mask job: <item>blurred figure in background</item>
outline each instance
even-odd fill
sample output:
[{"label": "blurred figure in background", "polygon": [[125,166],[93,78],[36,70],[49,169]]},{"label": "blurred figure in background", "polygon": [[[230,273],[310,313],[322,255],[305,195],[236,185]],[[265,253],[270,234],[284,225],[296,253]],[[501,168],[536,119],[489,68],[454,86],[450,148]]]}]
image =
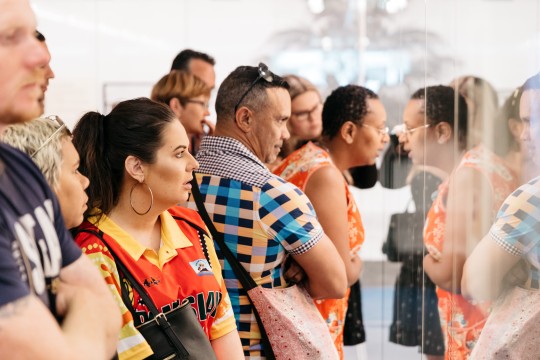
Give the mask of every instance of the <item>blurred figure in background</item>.
[{"label": "blurred figure in background", "polygon": [[290,137],[284,141],[277,159],[274,163],[269,165],[270,169],[280,164],[280,162],[293,152],[301,147],[309,141],[318,139],[322,132],[322,110],[323,106],[321,96],[317,88],[308,80],[302,77],[294,75],[288,75],[283,78],[289,85],[289,93],[291,97],[291,116],[287,123],[287,127]]},{"label": "blurred figure in background", "polygon": [[[477,300],[496,299],[494,306],[470,359],[495,359],[506,358],[515,359],[536,358],[540,357],[540,343],[538,343],[540,314],[540,265],[538,260],[540,252],[540,232],[538,228],[540,196],[540,178],[536,177],[512,193],[504,202],[493,225],[485,237],[481,240],[465,263],[462,281],[463,294]],[[521,91],[515,92],[508,101],[517,101],[523,130],[521,137],[528,151],[529,161],[538,177],[540,170],[540,74],[527,79]]]},{"label": "blurred figure in background", "polygon": [[190,72],[206,83],[208,87],[212,90],[215,88],[215,72],[214,68],[215,64],[215,59],[211,56],[205,53],[189,49],[185,49],[178,53],[171,65],[171,71],[178,70]]},{"label": "blurred figure in background", "polygon": [[[420,350],[429,360],[443,359],[445,349],[438,309],[438,303],[434,285],[430,278],[424,273],[423,266],[424,251],[422,246],[412,245],[412,250],[418,250],[406,254],[398,253],[396,261],[401,261],[402,265],[395,284],[393,310],[393,319],[390,329],[390,341],[405,346],[420,346]],[[425,219],[433,201],[433,197],[442,181],[448,177],[448,173],[442,169],[435,159],[425,158],[423,153],[427,148],[426,142],[422,141],[428,128],[434,126],[430,116],[443,116],[447,118],[448,114],[427,113],[419,110],[419,105],[422,101],[417,91],[413,96],[405,108],[403,115],[403,124],[395,127],[394,131],[399,137],[402,147],[396,146],[396,152],[394,160],[398,166],[396,172],[388,171],[384,179],[392,185],[400,185],[403,180],[393,178],[399,175],[403,176],[403,172],[409,162],[406,158],[402,160],[402,154],[409,154],[413,164],[408,175],[404,176],[411,189],[412,200],[415,208],[414,223],[398,223],[394,237],[399,235],[399,241],[405,241],[414,244],[422,244]],[[389,161],[393,158],[387,157]]]},{"label": "blurred figure in background", "polygon": [[[362,265],[358,252],[364,240],[364,230],[360,214],[354,199],[349,190],[344,174],[351,167],[363,165],[373,165],[388,140],[388,132],[385,109],[374,92],[359,86],[349,85],[338,88],[326,99],[322,113],[323,129],[321,141],[317,145],[309,142],[288,156],[274,171],[277,175],[294,184],[304,191],[312,203],[323,229],[336,247],[344,263],[349,287],[358,282]],[[349,293],[342,299],[317,300],[316,304],[327,324],[342,359],[343,357],[343,329]]]},{"label": "blurred figure in background", "polygon": [[[209,114],[209,102],[211,89],[201,80],[190,72],[173,70],[168,74],[164,76],[154,85],[151,95],[151,99],[169,106],[180,121],[191,139],[205,135],[205,125],[209,130],[208,135],[212,135],[214,128],[214,124],[206,119]],[[192,142],[190,152],[195,155],[197,149],[193,147],[197,144]]]},{"label": "blurred figure in background", "polygon": [[[485,322],[490,304],[472,304],[460,295],[461,276],[464,262],[482,235],[489,227],[498,208],[504,199],[518,184],[518,175],[514,169],[514,164],[508,163],[507,158],[499,157],[482,143],[465,152],[465,144],[470,142],[463,136],[452,139],[444,137],[446,126],[436,128],[439,141],[462,152],[448,151],[447,165],[443,169],[451,175],[440,187],[436,199],[428,214],[424,239],[427,246],[428,254],[424,259],[424,270],[438,287],[437,291],[440,315],[443,322],[447,340],[446,359],[460,359],[469,355]],[[453,115],[455,104],[453,92],[446,94],[443,101],[437,102],[432,89],[427,87],[426,108],[441,106]],[[477,114],[482,113],[482,102],[457,104],[459,124],[461,124],[470,106]],[[505,123],[492,131],[503,134],[510,131]],[[471,128],[468,116],[467,127]],[[440,151],[436,156],[444,156]],[[479,133],[472,133],[474,138]],[[496,120],[492,116],[491,123]],[[426,154],[432,151],[428,148]],[[473,140],[477,144],[479,139]]]}]

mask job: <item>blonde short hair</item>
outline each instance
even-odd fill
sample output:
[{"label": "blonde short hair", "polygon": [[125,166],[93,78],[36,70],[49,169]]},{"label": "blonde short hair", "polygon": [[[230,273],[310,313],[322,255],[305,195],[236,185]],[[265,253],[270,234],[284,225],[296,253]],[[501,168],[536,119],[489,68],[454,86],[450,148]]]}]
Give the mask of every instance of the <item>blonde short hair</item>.
[{"label": "blonde short hair", "polygon": [[[16,148],[24,152],[30,156],[34,154],[32,159],[43,173],[52,190],[56,188],[58,184],[63,159],[62,152],[62,141],[67,138],[71,137],[69,130],[65,127],[59,131],[60,125],[46,118],[40,118],[27,122],[8,126],[1,138],[3,142]],[[51,140],[47,140],[52,136]]]},{"label": "blonde short hair", "polygon": [[186,105],[188,100],[201,95],[210,96],[211,90],[206,84],[205,82],[189,72],[177,70],[173,70],[168,74],[162,77],[154,86],[151,93],[151,99],[158,102],[168,105],[173,98],[178,98],[183,107]]}]

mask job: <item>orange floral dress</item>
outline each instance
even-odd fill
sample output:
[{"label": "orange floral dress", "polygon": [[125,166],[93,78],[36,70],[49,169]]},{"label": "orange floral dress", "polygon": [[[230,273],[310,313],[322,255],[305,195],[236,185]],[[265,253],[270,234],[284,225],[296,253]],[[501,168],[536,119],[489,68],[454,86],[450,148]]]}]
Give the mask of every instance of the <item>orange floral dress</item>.
[{"label": "orange floral dress", "polygon": [[[437,288],[438,304],[442,329],[445,335],[446,347],[445,359],[454,360],[467,359],[478,339],[487,319],[490,309],[490,303],[469,301],[462,296]],[[492,187],[492,194],[494,198],[492,210],[493,219],[506,197],[518,186],[518,177],[504,165],[502,159],[480,144],[466,153],[456,170],[462,167],[469,167],[477,170],[486,176]],[[449,189],[449,179],[439,186],[437,197],[428,213],[424,231],[424,241],[426,245],[433,245],[441,252],[443,248],[446,214],[446,201]]]},{"label": "orange floral dress", "polygon": [[[324,150],[311,142],[308,143],[288,156],[274,170],[275,174],[294,184],[303,191],[311,175],[321,168],[327,166],[335,166],[332,162],[329,154]],[[327,324],[341,359],[343,359],[343,330],[349,295],[349,289],[346,295],[343,299],[334,299],[316,300],[315,303]],[[364,230],[360,214],[354,199],[344,177],[343,184],[347,200],[348,231],[349,247],[353,252],[359,251],[364,239]]]}]

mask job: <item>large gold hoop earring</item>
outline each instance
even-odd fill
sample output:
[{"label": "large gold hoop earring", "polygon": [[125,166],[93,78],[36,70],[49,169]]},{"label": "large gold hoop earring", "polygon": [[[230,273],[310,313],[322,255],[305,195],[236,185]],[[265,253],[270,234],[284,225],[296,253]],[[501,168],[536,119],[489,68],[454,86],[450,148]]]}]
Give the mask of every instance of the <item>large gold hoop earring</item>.
[{"label": "large gold hoop earring", "polygon": [[[154,200],[153,195],[153,193],[149,185],[144,182],[136,182],[132,187],[130,191],[129,199],[130,201],[130,205],[133,211],[137,214],[142,216],[143,215],[147,214],[151,209],[153,205]],[[150,204],[149,208],[144,212],[139,212],[134,208],[132,200],[132,194],[134,190],[135,187],[140,184],[145,184],[150,194],[151,201]]]}]

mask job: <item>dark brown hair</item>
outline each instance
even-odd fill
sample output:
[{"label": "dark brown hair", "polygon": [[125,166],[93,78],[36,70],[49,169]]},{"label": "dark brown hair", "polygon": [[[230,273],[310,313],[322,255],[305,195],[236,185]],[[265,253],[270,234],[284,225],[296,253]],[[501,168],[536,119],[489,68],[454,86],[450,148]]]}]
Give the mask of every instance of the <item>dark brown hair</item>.
[{"label": "dark brown hair", "polygon": [[162,145],[162,139],[166,126],[177,119],[169,107],[146,98],[139,98],[121,102],[107,115],[103,115],[97,112],[88,112],[80,120],[75,127],[73,133],[73,143],[80,155],[80,172],[91,180],[87,192],[89,198],[87,211],[84,217],[107,214],[117,205],[122,184],[124,180],[125,160],[130,155],[134,156],[146,163],[154,163],[157,151]]}]

